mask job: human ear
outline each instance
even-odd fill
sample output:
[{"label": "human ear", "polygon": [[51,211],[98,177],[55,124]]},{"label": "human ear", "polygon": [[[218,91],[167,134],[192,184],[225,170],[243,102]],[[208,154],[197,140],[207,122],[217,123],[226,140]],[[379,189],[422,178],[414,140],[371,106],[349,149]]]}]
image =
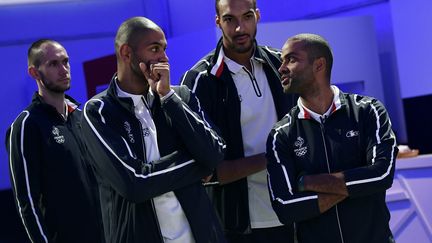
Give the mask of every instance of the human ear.
[{"label": "human ear", "polygon": [[318,72],[325,70],[326,66],[326,61],[324,57],[319,57],[321,58],[317,58],[314,62],[314,69],[317,73]]},{"label": "human ear", "polygon": [[220,25],[220,18],[217,14],[215,17],[215,22],[218,27],[221,28]]},{"label": "human ear", "polygon": [[124,44],[120,46],[119,51],[120,58],[125,62],[130,62],[131,56],[131,49],[129,45],[125,44]]},{"label": "human ear", "polygon": [[40,79],[40,76],[38,71],[36,67],[34,66],[29,66],[28,69],[28,73],[32,78],[36,80]]},{"label": "human ear", "polygon": [[259,21],[261,16],[260,15],[260,10],[257,8],[256,7],[255,13],[257,21],[258,22]]}]

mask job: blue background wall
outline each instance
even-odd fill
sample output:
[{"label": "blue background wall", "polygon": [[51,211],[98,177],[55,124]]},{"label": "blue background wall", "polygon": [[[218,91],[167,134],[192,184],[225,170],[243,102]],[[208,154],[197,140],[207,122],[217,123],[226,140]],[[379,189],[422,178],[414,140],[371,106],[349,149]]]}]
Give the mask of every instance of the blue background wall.
[{"label": "blue background wall", "polygon": [[[0,78],[2,85],[0,92],[0,137],[4,137],[7,128],[23,108],[27,106],[36,87],[35,82],[26,74],[26,51],[31,42],[40,38],[54,38],[64,44],[71,58],[72,76],[72,89],[68,93],[82,103],[86,101],[86,87],[82,62],[113,54],[113,40],[117,29],[121,22],[130,17],[140,15],[152,19],[164,29],[168,39],[168,55],[176,58],[171,58],[172,75],[174,82],[178,82],[181,73],[215,45],[214,0],[67,0],[37,4],[3,5],[0,0]],[[382,83],[377,83],[377,89],[383,89],[383,100],[389,111],[400,143],[409,143],[409,137],[403,101],[423,97],[432,97],[432,71],[430,58],[432,54],[432,0],[338,0],[330,1],[308,0],[257,0],[261,12],[263,24],[288,21],[368,15],[372,18],[379,60],[378,64]],[[6,151],[4,145],[0,147],[0,190],[10,188]],[[189,44],[198,43],[196,48],[183,48],[182,42]],[[349,31],[340,29],[340,39],[350,35]],[[423,113],[431,112],[427,104],[423,103]],[[353,61],[358,57],[352,56]],[[170,39],[174,44],[170,46]]]}]

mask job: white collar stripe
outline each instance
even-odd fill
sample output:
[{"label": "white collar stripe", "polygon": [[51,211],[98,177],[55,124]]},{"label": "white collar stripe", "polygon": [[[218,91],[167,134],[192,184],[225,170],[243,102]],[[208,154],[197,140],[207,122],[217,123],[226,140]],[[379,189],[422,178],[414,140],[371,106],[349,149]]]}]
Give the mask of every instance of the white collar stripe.
[{"label": "white collar stripe", "polygon": [[211,74],[215,75],[215,77],[219,69],[223,64],[224,55],[223,50],[223,48],[221,48],[219,52],[219,54],[216,64],[212,67],[211,72]]}]

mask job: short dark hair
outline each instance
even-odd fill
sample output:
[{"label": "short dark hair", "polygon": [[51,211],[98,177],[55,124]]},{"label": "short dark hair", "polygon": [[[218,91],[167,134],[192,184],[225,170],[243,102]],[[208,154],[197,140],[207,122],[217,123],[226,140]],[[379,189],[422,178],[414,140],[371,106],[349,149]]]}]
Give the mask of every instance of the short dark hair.
[{"label": "short dark hair", "polygon": [[[219,15],[219,4],[220,0],[215,0],[215,10],[218,17]],[[253,9],[256,9],[256,0],[252,0],[253,5]]]},{"label": "short dark hair", "polygon": [[160,27],[150,20],[144,17],[133,17],[128,19],[121,24],[117,32],[115,39],[115,45],[116,55],[118,54],[119,48],[122,45],[126,43],[134,49],[137,48],[138,42],[141,36],[151,29],[160,29]]},{"label": "short dark hair", "polygon": [[302,33],[289,38],[288,41],[300,41],[302,44],[304,49],[308,55],[308,59],[309,63],[313,63],[314,60],[318,58],[323,57],[326,59],[326,63],[327,77],[330,79],[333,62],[333,58],[332,51],[328,42],[321,36],[315,34],[307,33]]},{"label": "short dark hair", "polygon": [[42,59],[44,55],[44,53],[41,49],[41,47],[43,44],[50,43],[61,45],[60,43],[54,40],[50,39],[40,39],[32,43],[28,50],[28,65],[31,66],[39,67],[41,64]]}]

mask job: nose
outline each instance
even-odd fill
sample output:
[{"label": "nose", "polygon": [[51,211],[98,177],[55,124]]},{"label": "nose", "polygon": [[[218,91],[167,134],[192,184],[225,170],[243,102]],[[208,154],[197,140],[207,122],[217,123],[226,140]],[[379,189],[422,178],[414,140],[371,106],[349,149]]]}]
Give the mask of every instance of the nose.
[{"label": "nose", "polygon": [[168,55],[167,57],[166,51],[163,51],[161,57],[159,58],[159,62],[168,62],[169,60]]},{"label": "nose", "polygon": [[70,68],[69,64],[63,64],[61,65],[60,66],[60,71],[59,71],[62,75],[67,74],[69,74]]},{"label": "nose", "polygon": [[280,74],[283,74],[288,72],[288,70],[285,64],[285,61],[283,62],[282,63],[278,70]]},{"label": "nose", "polygon": [[237,32],[241,32],[244,28],[244,26],[243,21],[239,20],[237,23],[237,26],[235,30]]}]

